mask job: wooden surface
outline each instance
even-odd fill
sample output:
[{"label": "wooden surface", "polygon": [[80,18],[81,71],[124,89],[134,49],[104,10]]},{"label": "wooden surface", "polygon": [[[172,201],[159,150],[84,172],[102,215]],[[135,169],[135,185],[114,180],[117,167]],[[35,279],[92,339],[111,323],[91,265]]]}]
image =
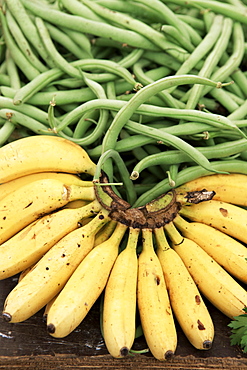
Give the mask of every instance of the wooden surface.
[{"label": "wooden surface", "polygon": [[[130,356],[124,359],[113,359],[108,353],[101,335],[99,325],[99,302],[97,302],[84,321],[74,332],[64,339],[55,339],[47,334],[45,325],[41,311],[23,323],[13,324],[6,323],[0,317],[0,370],[21,369],[37,370],[64,369],[120,369],[177,369],[183,370],[224,369],[238,370],[247,369],[247,356],[236,346],[230,346],[230,330],[227,324],[231,321],[208,303],[208,306],[215,325],[215,337],[212,349],[208,351],[201,351],[194,349],[178,327],[178,346],[176,354],[172,360],[164,363],[156,360],[150,353],[140,355]],[[0,282],[0,305],[2,310],[4,299],[17,282],[16,278],[11,278]],[[133,349],[138,350],[147,348],[144,338],[140,337],[136,341]]]}]

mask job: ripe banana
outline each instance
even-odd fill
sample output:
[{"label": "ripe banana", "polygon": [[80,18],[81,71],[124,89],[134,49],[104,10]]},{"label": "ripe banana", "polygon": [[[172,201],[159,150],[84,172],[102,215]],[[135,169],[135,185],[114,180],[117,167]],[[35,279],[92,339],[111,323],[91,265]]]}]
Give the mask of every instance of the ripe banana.
[{"label": "ripe banana", "polygon": [[105,210],[102,210],[90,223],[69,233],[51,248],[37,263],[34,267],[16,286],[9,294],[6,299],[3,311],[3,318],[9,322],[20,322],[25,320],[32,316],[49,302],[63,287],[76,268],[94,246],[94,240],[96,232],[107,222],[108,216]]},{"label": "ripe banana", "polygon": [[47,330],[52,336],[61,338],[66,336],[72,332],[83,320],[105,287],[108,278],[113,265],[118,255],[118,249],[122,238],[126,230],[126,226],[120,223],[119,222],[111,237],[103,243],[97,246],[87,255],[74,272],[50,308],[47,317]]},{"label": "ripe banana", "polygon": [[228,273],[198,245],[193,241],[182,236],[175,227],[173,223],[169,223],[164,227],[172,241],[172,246],[182,259],[187,268],[202,294],[217,308],[224,314],[232,319],[236,316],[244,314],[244,309],[247,305],[247,293],[244,288],[239,285],[229,273]]},{"label": "ripe banana", "polygon": [[247,244],[247,210],[243,209],[238,206],[223,202],[214,200],[207,201],[197,204],[185,205],[181,208],[180,213],[183,216],[188,218],[193,221],[200,222],[204,223],[217,229]]},{"label": "ripe banana", "polygon": [[180,231],[184,237],[191,239],[207,252],[211,257],[223,267],[233,276],[245,283],[247,283],[247,250],[245,246],[233,238],[214,228],[205,224],[197,222],[188,222],[178,215],[173,221],[175,225]]},{"label": "ripe banana", "polygon": [[10,194],[0,201],[0,243],[4,242],[16,233],[37,219],[44,215],[62,207],[70,201],[81,198],[91,200],[95,200],[95,195],[93,187],[83,187],[75,185],[67,185],[58,180],[52,179],[43,179],[25,185]]},{"label": "ripe banana", "polygon": [[130,228],[128,240],[126,248],[119,254],[111,272],[105,289],[103,309],[103,333],[106,346],[110,354],[114,357],[118,358],[125,357],[129,352],[133,344],[135,338],[136,320],[136,298],[137,276],[138,263],[136,249],[140,229]]},{"label": "ripe banana", "polygon": [[96,168],[96,166],[91,160],[83,148],[69,140],[57,136],[43,135],[39,135],[35,136],[31,136],[20,139],[7,144],[0,148],[0,183],[4,183],[19,177],[33,173],[48,171],[74,173],[86,173],[93,176]]},{"label": "ripe banana", "polygon": [[57,297],[59,293],[53,297],[46,305],[43,313],[43,320],[46,322],[49,310],[50,310],[50,308],[54,302]]},{"label": "ripe banana", "polygon": [[188,182],[181,186],[176,189],[176,194],[182,194],[193,191],[198,191],[206,188],[209,191],[215,191],[214,200],[217,200],[238,205],[247,206],[247,200],[246,196],[247,188],[247,176],[243,174],[232,173],[228,175],[226,174],[215,174],[202,177],[196,179]]},{"label": "ripe banana", "polygon": [[0,280],[5,279],[18,273],[19,273],[35,263],[57,242],[66,235],[80,226],[81,220],[85,218],[93,215],[101,210],[101,207],[97,200],[95,200],[89,204],[80,208],[74,209],[63,209],[45,216],[35,221],[27,226],[5,242],[0,247],[1,252],[0,265]]},{"label": "ripe banana", "polygon": [[82,207],[90,203],[90,201],[79,199],[77,200],[75,200],[68,203],[62,208],[64,209],[68,209],[66,208],[73,209],[74,209]]},{"label": "ripe banana", "polygon": [[194,347],[201,350],[207,350],[211,348],[214,336],[214,326],[211,317],[205,304],[195,283],[179,255],[170,247],[165,236],[163,228],[155,229],[155,234],[157,245],[157,254],[162,267],[165,279],[173,312],[179,323],[179,324],[187,338]]},{"label": "ripe banana", "polygon": [[1,200],[11,193],[23,186],[30,183],[38,180],[47,179],[55,179],[60,181],[68,185],[76,185],[80,186],[89,187],[93,186],[93,185],[92,181],[84,181],[80,179],[77,175],[67,173],[49,172],[42,172],[40,173],[36,173],[29,175],[23,176],[7,182],[0,185],[0,200]]},{"label": "ripe banana", "polygon": [[142,229],[143,243],[143,248],[138,259],[138,272],[137,295],[138,306],[142,328],[146,341],[151,352],[156,359],[161,360],[165,360],[171,358],[176,349],[177,343],[177,335],[167,290],[161,265],[157,256],[153,248],[152,233],[152,229]]},{"label": "ripe banana", "polygon": [[96,234],[95,241],[95,246],[102,243],[108,239],[112,234],[116,226],[117,222],[113,220],[111,220]]}]

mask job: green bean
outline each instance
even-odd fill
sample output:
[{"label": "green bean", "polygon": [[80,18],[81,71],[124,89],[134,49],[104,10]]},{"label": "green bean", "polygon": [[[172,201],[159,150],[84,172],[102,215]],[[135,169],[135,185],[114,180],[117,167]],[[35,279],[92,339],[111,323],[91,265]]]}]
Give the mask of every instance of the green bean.
[{"label": "green bean", "polygon": [[6,3],[12,14],[18,23],[21,28],[23,33],[27,39],[33,46],[37,51],[38,53],[42,58],[50,67],[54,67],[41,41],[37,30],[35,26],[29,16],[21,1],[17,0],[6,0]]},{"label": "green bean", "polygon": [[232,120],[240,120],[244,118],[245,116],[246,118],[247,110],[247,99],[244,103],[228,116],[229,119]]},{"label": "green bean", "polygon": [[175,44],[177,44],[184,47],[188,52],[192,52],[194,49],[194,45],[182,34],[178,31],[178,29],[173,26],[167,25],[163,25],[160,30],[164,33],[167,38],[171,40],[171,42],[175,41]]},{"label": "green bean", "polygon": [[62,31],[57,27],[56,27],[46,22],[44,24],[49,33],[51,38],[72,53],[72,55],[80,59],[88,58],[89,54],[82,49],[78,47],[78,46],[69,35]]},{"label": "green bean", "polygon": [[2,9],[0,9],[0,19],[5,40],[7,46],[16,64],[21,70],[26,77],[30,80],[34,78],[39,75],[39,71],[29,62],[19,49],[9,31],[5,16],[4,15]]},{"label": "green bean", "polygon": [[57,69],[54,68],[40,74],[31,80],[20,89],[17,91],[13,99],[14,104],[17,105],[21,104],[29,100],[30,97],[40,90],[41,90],[51,82],[55,79],[60,77],[63,73],[60,69],[56,68]]},{"label": "green bean", "polygon": [[[192,122],[188,122],[181,125],[175,125],[170,127],[162,128],[160,130],[171,134],[175,136],[181,136],[194,135],[194,134],[206,132],[211,129],[210,125],[204,124],[200,124]],[[119,153],[132,150],[133,148],[140,147],[144,145],[157,142],[157,140],[148,137],[140,134],[130,136],[128,140],[124,139],[118,141],[116,145],[116,149]],[[93,154],[97,150],[99,154],[100,152],[96,147],[90,151],[90,156],[96,156]],[[125,127],[128,128],[128,123]]]},{"label": "green bean", "polygon": [[[54,97],[58,106],[65,104],[76,103],[80,103],[88,101],[94,99],[96,99],[96,95],[87,87],[79,89],[64,90],[64,91],[60,90],[56,90],[49,92],[39,92],[34,95],[29,99],[28,99],[27,103],[36,106],[48,106],[50,102]],[[17,89],[13,89],[5,86],[1,86],[1,92],[3,96],[11,98],[15,96]]]},{"label": "green bean", "polygon": [[46,132],[47,132],[47,126],[44,125],[38,121],[28,116],[13,109],[0,109],[0,117],[4,118],[8,118],[11,123],[12,121],[16,124],[17,123],[29,129],[35,133],[38,134],[42,134]]},{"label": "green bean", "polygon": [[219,15],[217,15],[214,20],[212,26],[209,31],[205,36],[202,41],[195,49],[177,71],[175,75],[180,75],[189,73],[197,64],[198,62],[202,60],[205,55],[210,51],[217,41],[222,31],[223,23],[223,17]]},{"label": "green bean", "polygon": [[[153,144],[148,144],[144,146],[143,149],[147,152],[148,156],[153,155],[160,153],[161,153],[161,147]],[[160,175],[157,174],[157,170],[158,170],[157,166],[153,166],[157,169],[156,170],[155,174],[156,172],[157,180],[159,176],[163,179],[164,175],[165,172],[166,174],[167,168],[166,164],[161,164],[160,167],[162,171],[159,170]]]},{"label": "green bean", "polygon": [[[82,33],[63,27],[61,27],[61,30],[66,34],[67,34],[70,39],[74,41],[80,49],[82,54],[86,55],[82,58],[88,59],[86,58],[93,58],[93,56],[91,50],[91,45],[90,41],[88,37]],[[57,26],[56,29],[58,29]]]},{"label": "green bean", "polygon": [[[131,179],[133,180],[137,179],[142,171],[150,166],[160,165],[165,164],[169,165],[178,164],[186,162],[190,162],[190,158],[185,154],[175,150],[171,150],[164,152],[150,155],[140,161],[134,168],[131,174]],[[239,140],[236,140],[225,143],[217,144],[213,146],[205,147],[197,147],[196,149],[205,155],[209,159],[218,159],[227,158],[233,155],[238,154],[243,151],[247,150],[247,142],[244,138]]]},{"label": "green bean", "polygon": [[[227,77],[228,77],[234,72],[236,68],[238,68],[242,60],[244,53],[244,37],[243,30],[240,24],[235,22],[233,25],[233,51],[231,55],[223,66],[217,69],[210,77],[212,80],[216,81],[221,80],[225,81]],[[207,94],[211,89],[207,87],[205,87],[204,92],[204,94]]]},{"label": "green bean", "polygon": [[159,65],[167,67],[174,71],[178,70],[180,68],[181,64],[176,58],[174,58],[170,55],[164,55],[164,52],[152,52],[149,51],[145,52],[145,58],[151,61],[152,62],[159,64]]},{"label": "green bean", "polygon": [[151,69],[147,71],[146,71],[145,75],[153,80],[157,80],[165,77],[171,74],[171,69],[164,66],[159,66],[159,67]]},{"label": "green bean", "polygon": [[[26,84],[18,91],[14,97],[14,104],[18,105],[26,101],[37,92],[41,90],[46,86],[56,79],[63,75],[64,72],[58,68],[54,68],[40,74],[30,82]],[[128,70],[118,64],[113,62],[109,60],[104,60],[86,59],[84,60],[77,60],[71,63],[72,66],[77,67],[84,69],[103,69],[111,72],[127,80],[133,87],[137,84],[136,82]]]},{"label": "green bean", "polygon": [[93,21],[82,17],[74,15],[66,14],[60,11],[45,7],[33,2],[31,2],[28,0],[21,0],[22,4],[30,11],[37,16],[49,22],[58,26],[61,26],[84,33],[88,33],[97,36],[102,36],[107,38],[111,38],[121,43],[127,44],[133,47],[141,48],[151,50],[160,50],[154,44],[141,35],[129,30],[119,28],[105,23]]},{"label": "green bean", "polygon": [[[215,87],[218,85],[212,81],[205,79],[200,79],[200,77],[190,76],[185,77],[183,76],[167,77],[143,88],[120,110],[114,119],[103,140],[102,147],[103,145],[103,151],[107,150],[111,148],[115,148],[116,142],[120,131],[138,107],[151,95],[156,94],[166,88],[175,86],[180,84],[193,83],[204,83]],[[161,137],[159,130],[149,129],[143,127],[142,130],[148,132],[148,136],[157,138],[159,140],[164,140],[167,144],[172,145],[181,150],[187,152],[191,157],[194,160],[208,170],[211,167],[209,162],[204,156],[200,154],[191,146],[182,140],[167,133]],[[135,124],[135,131],[137,128],[137,124]]]},{"label": "green bean", "polygon": [[179,167],[179,165],[177,164],[172,164],[171,166],[170,164],[169,171],[168,169],[167,173],[168,178],[169,184],[173,189],[175,187],[178,173]]},{"label": "green bean", "polygon": [[[136,160],[140,161],[148,155],[146,150],[143,147],[139,148],[136,147],[132,149],[132,153],[131,153]],[[162,170],[161,172],[160,169],[155,168],[151,166],[148,168],[148,172],[151,174],[155,175],[156,179],[162,179],[164,178],[164,174]],[[132,137],[124,130],[122,130],[121,135],[121,137],[123,140]]]},{"label": "green bean", "polygon": [[79,1],[67,0],[60,0],[62,5],[72,14],[84,17],[85,18],[99,22],[105,22],[103,18],[99,16],[89,8],[80,2]]},{"label": "green bean", "polygon": [[6,62],[7,72],[10,79],[10,86],[15,89],[19,89],[21,87],[21,83],[17,67],[10,53],[9,49],[7,49],[6,52]]},{"label": "green bean", "polygon": [[231,77],[237,85],[241,90],[245,98],[247,97],[246,90],[247,82],[247,78],[242,71],[239,68],[231,74]]},{"label": "green bean", "polygon": [[198,32],[195,32],[198,34],[199,31],[205,31],[205,26],[203,20],[199,19],[196,17],[191,16],[188,14],[177,14],[177,17],[183,21],[184,23],[189,25]]},{"label": "green bean", "polygon": [[66,73],[72,77],[79,78],[77,79],[82,79],[82,75],[80,71],[74,67],[69,63],[66,60],[57,50],[44,23],[42,19],[38,17],[36,17],[35,21],[41,38],[46,48],[46,49],[50,56],[53,60],[56,67],[61,69],[64,73]]},{"label": "green bean", "polygon": [[[145,87],[133,96],[131,100],[127,102],[118,100],[102,99],[91,100],[79,106],[73,111],[68,114],[62,122],[58,124],[57,130],[60,131],[72,123],[77,121],[83,113],[95,109],[109,109],[115,111],[119,111],[117,115],[121,115],[121,125],[128,122],[128,118],[125,123],[125,110],[129,113],[130,117],[134,113],[156,117],[171,117],[180,119],[191,120],[196,122],[207,123],[215,127],[223,129],[235,130],[239,131],[238,127],[225,117],[215,114],[211,114],[201,111],[180,109],[166,108],[145,104],[140,104],[139,96],[138,94],[148,88],[147,95],[146,92],[143,100],[148,99],[150,88],[150,93],[161,85],[161,89],[163,89],[162,82],[168,84],[175,77],[169,77],[158,81]],[[115,130],[110,137],[113,143],[116,143],[117,130]],[[176,76],[176,82],[179,78],[182,82],[183,76]],[[185,78],[189,81],[192,76],[186,76]],[[122,127],[119,126],[119,133]],[[122,117],[123,111],[124,113],[124,117]],[[245,135],[240,132],[243,137]],[[195,75],[194,78],[198,79]],[[129,105],[134,102],[134,104]]]},{"label": "green bean", "polygon": [[[141,195],[134,204],[133,207],[138,207],[143,205],[149,202],[159,196],[172,189],[171,188],[168,177],[156,185],[151,189]],[[176,183],[176,187],[200,177],[210,175],[214,173],[208,171],[200,166],[191,166],[180,171],[177,176]],[[247,174],[247,162],[240,160],[227,160],[225,161],[213,161],[212,164],[215,170],[223,172],[238,173]]]},{"label": "green bean", "polygon": [[218,13],[231,18],[242,23],[247,24],[247,19],[246,15],[247,11],[246,7],[244,6],[240,8],[233,5],[223,3],[219,1],[209,0],[190,0],[186,1],[182,0],[171,0],[171,4],[172,3],[179,5],[183,5],[185,7],[198,7],[198,6],[205,9],[209,9],[214,12]]},{"label": "green bean", "polygon": [[8,87],[12,84],[11,83],[9,75],[1,73],[0,74],[0,85],[3,85]]},{"label": "green bean", "polygon": [[227,91],[222,89],[218,89],[217,92],[215,89],[210,91],[210,95],[213,97],[223,106],[230,112],[234,112],[237,108],[238,110],[239,104],[235,101],[233,100],[231,95]]},{"label": "green bean", "polygon": [[[78,138],[77,143],[81,145],[89,145],[93,143],[101,136],[102,136],[106,128],[106,126],[108,119],[109,114],[107,110],[103,109],[104,110],[100,110],[100,116],[97,124],[96,127],[91,134],[85,137],[79,138]],[[106,99],[106,95],[104,90],[102,86],[97,83],[86,78],[85,77],[85,81],[88,86],[99,99]],[[76,138],[74,134],[74,139],[75,139],[79,136],[76,133]]]},{"label": "green bean", "polygon": [[131,14],[133,18],[143,19],[145,22],[150,24],[159,22],[163,22],[163,18],[160,14],[160,13],[153,9],[149,8],[143,4],[136,3],[135,1],[131,1],[109,0],[98,0],[97,3],[111,10]]},{"label": "green bean", "polygon": [[[92,134],[93,130],[91,127],[94,123],[95,127],[97,125],[97,121],[99,117],[98,112],[96,111],[91,111],[93,112],[89,112],[81,116],[81,117],[73,130],[73,138],[74,138],[78,139],[87,137],[87,136]],[[90,130],[91,130],[89,133],[87,132]]]},{"label": "green bean", "polygon": [[[155,81],[145,75],[142,69],[144,67],[150,63],[148,60],[143,59],[133,65],[133,71],[139,82],[140,81],[143,85],[147,85],[154,82]],[[160,92],[156,95],[161,98],[165,103],[167,105],[174,108],[181,108],[185,106],[178,101],[170,94],[165,91]]]},{"label": "green bean", "polygon": [[174,147],[183,153],[187,154],[190,159],[208,170],[211,166],[207,164],[210,163],[205,155],[195,147],[192,146],[178,137],[177,137],[166,132],[161,133],[161,131],[153,128],[151,130],[149,127],[138,124],[132,122],[131,124],[133,132],[143,133],[150,137],[154,138],[161,143],[165,143],[170,146]]},{"label": "green bean", "polygon": [[153,44],[158,46],[161,49],[166,50],[167,53],[172,55],[179,59],[183,59],[186,54],[186,50],[171,43],[167,41],[167,40],[162,33],[158,32],[153,28],[143,22],[140,21],[122,13],[114,12],[103,7],[94,2],[86,0],[80,0],[85,4],[101,17],[106,19],[111,22],[113,22],[117,24],[121,27],[127,28],[140,34],[144,37],[149,39]]},{"label": "green bean", "polygon": [[13,109],[19,112],[27,115],[46,125],[48,124],[47,115],[47,113],[40,109],[27,104],[24,104],[19,106],[15,106],[12,99],[7,97],[0,96],[0,106],[9,109]]},{"label": "green bean", "polygon": [[[223,20],[222,31],[213,49],[204,62],[202,69],[198,72],[198,76],[210,78],[214,69],[217,65],[223,53],[226,49],[228,45],[232,30],[233,23],[231,19],[227,18]],[[204,85],[194,85],[189,93],[189,99],[187,100],[186,107],[188,109],[194,109],[199,99],[204,95],[203,92]]]},{"label": "green bean", "polygon": [[2,146],[6,143],[10,136],[13,132],[15,129],[15,124],[8,120],[6,120],[2,127],[0,129],[0,146]]},{"label": "green bean", "polygon": [[10,11],[6,11],[6,21],[8,25],[8,27],[10,31],[21,51],[29,61],[38,71],[43,72],[47,70],[47,67],[43,65],[33,52],[31,47],[26,39],[23,34],[20,28],[12,15]]},{"label": "green bean", "polygon": [[100,159],[97,164],[95,173],[94,178],[93,180],[96,185],[99,183],[99,179],[101,172],[101,170],[105,162],[109,159],[114,159],[115,162],[118,168],[121,175],[126,192],[127,196],[127,200],[130,204],[134,203],[136,199],[136,195],[133,184],[129,177],[129,173],[126,167],[124,162],[119,154],[119,153],[114,150],[111,149],[103,153]]},{"label": "green bean", "polygon": [[175,27],[181,34],[186,36],[188,40],[189,38],[189,33],[188,35],[187,30],[184,26],[183,21],[181,21],[171,9],[162,2],[158,0],[152,0],[152,3],[148,0],[137,0],[137,2],[138,2],[145,5],[155,11],[156,11],[161,14],[164,20],[164,22],[169,24]]}]

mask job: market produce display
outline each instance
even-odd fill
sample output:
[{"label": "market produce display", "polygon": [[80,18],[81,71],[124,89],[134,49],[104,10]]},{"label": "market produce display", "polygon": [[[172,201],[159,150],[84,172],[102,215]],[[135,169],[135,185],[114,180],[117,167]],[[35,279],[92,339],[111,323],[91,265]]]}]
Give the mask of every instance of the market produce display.
[{"label": "market produce display", "polygon": [[18,275],[18,283],[6,298],[2,313],[4,320],[11,323],[23,322],[43,309],[48,335],[58,338],[66,337],[80,325],[96,301],[101,300],[102,310],[100,314],[102,335],[109,353],[117,359],[130,354],[139,329],[144,336],[150,351],[157,360],[169,360],[176,352],[178,338],[176,324],[180,326],[192,346],[199,350],[210,350],[214,339],[214,325],[205,302],[209,301],[231,320],[231,344],[238,344],[246,353],[247,272],[246,231],[247,149],[246,2],[238,0],[221,1],[207,0],[138,1],[108,0],[1,0],[0,5],[1,42],[0,49],[0,245],[1,252],[0,280]]}]

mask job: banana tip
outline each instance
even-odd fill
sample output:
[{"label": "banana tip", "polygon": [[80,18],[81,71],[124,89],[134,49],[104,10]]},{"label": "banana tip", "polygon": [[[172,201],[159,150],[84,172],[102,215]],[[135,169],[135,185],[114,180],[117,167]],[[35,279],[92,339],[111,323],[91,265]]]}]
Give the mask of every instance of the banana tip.
[{"label": "banana tip", "polygon": [[120,356],[122,357],[126,357],[129,353],[129,348],[127,347],[122,347],[120,350]]},{"label": "banana tip", "polygon": [[13,319],[12,318],[11,314],[7,313],[8,312],[3,312],[2,315],[3,319],[7,322],[9,322]]},{"label": "banana tip", "polygon": [[49,334],[54,334],[56,329],[54,324],[51,323],[47,325],[47,330]]},{"label": "banana tip", "polygon": [[174,353],[172,350],[168,350],[168,352],[167,350],[164,356],[165,360],[169,360],[173,357]]},{"label": "banana tip", "polygon": [[212,341],[210,340],[205,340],[203,343],[203,349],[206,349],[207,350],[211,348],[212,346]]}]

